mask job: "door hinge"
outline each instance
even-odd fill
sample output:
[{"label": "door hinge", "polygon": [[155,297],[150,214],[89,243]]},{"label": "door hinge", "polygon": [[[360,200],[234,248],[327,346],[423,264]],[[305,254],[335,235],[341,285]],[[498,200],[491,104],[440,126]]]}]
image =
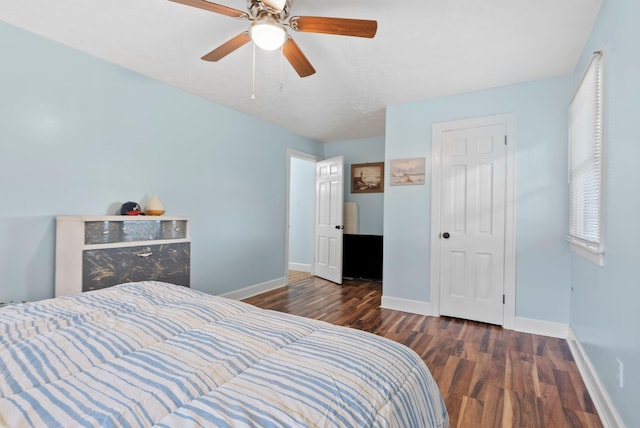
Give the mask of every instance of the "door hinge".
[{"label": "door hinge", "polygon": [[507,303],[506,302],[506,298],[505,294],[503,294],[503,298],[502,301],[503,299],[503,304]]},{"label": "door hinge", "polygon": [[507,135],[505,135],[504,140],[504,144],[507,145]]}]

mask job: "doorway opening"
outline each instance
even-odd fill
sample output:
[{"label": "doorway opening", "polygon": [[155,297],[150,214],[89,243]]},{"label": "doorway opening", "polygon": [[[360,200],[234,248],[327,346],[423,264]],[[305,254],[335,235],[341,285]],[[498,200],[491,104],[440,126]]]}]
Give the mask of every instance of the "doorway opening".
[{"label": "doorway opening", "polygon": [[287,153],[287,195],[286,218],[285,263],[285,270],[287,277],[287,284],[306,275],[313,275],[313,247],[314,225],[315,187],[315,165],[318,158],[309,154],[289,149]]}]

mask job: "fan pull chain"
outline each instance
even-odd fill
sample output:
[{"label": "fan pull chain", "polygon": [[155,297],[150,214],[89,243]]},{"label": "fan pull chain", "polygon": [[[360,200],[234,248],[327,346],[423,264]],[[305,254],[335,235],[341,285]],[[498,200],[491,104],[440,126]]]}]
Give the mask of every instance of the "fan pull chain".
[{"label": "fan pull chain", "polygon": [[280,48],[280,93],[284,92],[283,91],[284,86],[283,75],[283,49],[284,43]]},{"label": "fan pull chain", "polygon": [[252,90],[251,99],[255,101],[255,87],[256,71],[255,73],[256,65],[256,45],[254,41],[253,45],[253,49],[252,70]]}]

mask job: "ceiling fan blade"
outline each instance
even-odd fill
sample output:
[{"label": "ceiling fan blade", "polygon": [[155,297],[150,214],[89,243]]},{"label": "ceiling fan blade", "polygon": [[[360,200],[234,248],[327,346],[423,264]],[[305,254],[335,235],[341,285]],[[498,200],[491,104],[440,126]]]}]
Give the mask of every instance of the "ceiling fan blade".
[{"label": "ceiling fan blade", "polygon": [[225,15],[236,18],[242,18],[246,19],[249,17],[247,13],[242,11],[218,4],[214,3],[204,0],[169,0],[171,1],[198,8]]},{"label": "ceiling fan blade", "polygon": [[331,34],[369,38],[373,38],[377,31],[377,21],[356,19],[337,18],[306,16],[295,16],[288,21],[291,28],[297,31],[305,32]]},{"label": "ceiling fan blade", "polygon": [[239,34],[221,45],[201,58],[202,59],[208,61],[217,61],[221,59],[244,45],[252,40],[247,30],[244,32]]},{"label": "ceiling fan blade", "polygon": [[282,47],[282,53],[302,79],[315,73],[316,71],[295,41],[289,36],[287,36],[287,40]]}]

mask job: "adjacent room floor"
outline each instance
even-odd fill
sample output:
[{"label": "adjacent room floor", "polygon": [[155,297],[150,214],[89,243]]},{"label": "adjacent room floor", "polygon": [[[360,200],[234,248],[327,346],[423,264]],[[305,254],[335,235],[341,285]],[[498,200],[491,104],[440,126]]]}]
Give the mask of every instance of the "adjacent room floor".
[{"label": "adjacent room floor", "polygon": [[445,317],[429,317],[380,308],[382,285],[376,282],[349,280],[339,285],[311,276],[306,273],[289,271],[289,286],[246,299],[248,303],[261,307],[312,318],[371,332],[405,344],[418,353],[429,367],[443,394],[453,427],[603,427],[565,340],[504,330],[500,327],[476,322]]}]

